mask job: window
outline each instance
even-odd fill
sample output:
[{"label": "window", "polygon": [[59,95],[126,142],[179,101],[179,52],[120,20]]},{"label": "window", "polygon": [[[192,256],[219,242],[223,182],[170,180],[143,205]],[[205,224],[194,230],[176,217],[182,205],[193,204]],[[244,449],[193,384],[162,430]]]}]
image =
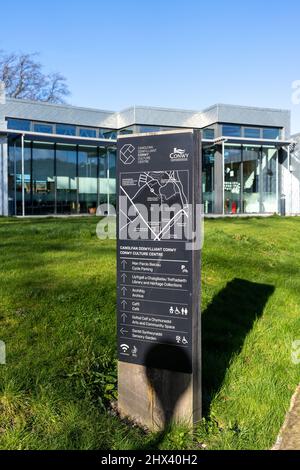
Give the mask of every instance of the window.
[{"label": "window", "polygon": [[241,212],[241,170],[242,150],[241,146],[236,146],[233,145],[225,147],[224,158],[224,209],[225,213],[236,214]]},{"label": "window", "polygon": [[33,127],[34,132],[47,133],[53,133],[53,125],[46,123],[34,123],[34,129]]},{"label": "window", "polygon": [[29,120],[17,119],[8,118],[7,123],[8,129],[19,130],[30,131],[31,126],[31,122]]},{"label": "window", "polygon": [[79,146],[78,155],[78,187],[79,209],[79,213],[86,213],[95,214],[98,203],[98,156],[97,147],[87,147]]},{"label": "window", "polygon": [[54,144],[33,142],[32,147],[32,214],[50,214],[55,212],[55,193],[54,164]]},{"label": "window", "polygon": [[82,137],[87,137],[96,138],[97,134],[97,133],[96,129],[86,128],[80,128],[79,131],[79,135]]},{"label": "window", "polygon": [[78,208],[77,203],[77,153],[76,146],[64,144],[57,144],[56,149],[56,171],[57,193],[57,213],[76,213]]},{"label": "window", "polygon": [[66,135],[75,136],[76,134],[76,127],[72,125],[61,124],[57,124],[56,127],[56,133],[62,135]]},{"label": "window", "polygon": [[159,126],[155,126],[141,125],[137,127],[139,127],[138,132],[143,133],[153,132],[157,132],[161,131],[161,127]]},{"label": "window", "polygon": [[120,130],[120,131],[117,133],[121,135],[132,134],[134,132],[133,127],[134,126],[126,128]]},{"label": "window", "polygon": [[260,128],[255,128],[247,127],[249,128],[244,128],[244,137],[251,138],[260,138],[261,134],[261,132]]},{"label": "window", "polygon": [[215,137],[215,133],[214,129],[203,129],[203,138],[206,139],[214,139]]},{"label": "window", "polygon": [[271,140],[279,139],[280,135],[280,129],[276,128],[267,128],[263,129],[263,138],[266,139],[273,139]]},{"label": "window", "polygon": [[235,125],[223,125],[222,130],[222,135],[224,136],[241,137],[241,126]]},{"label": "window", "polygon": [[111,129],[100,129],[100,138],[109,139],[116,139],[117,137],[117,132],[115,130]]},{"label": "window", "polygon": [[202,169],[202,197],[204,208],[205,214],[214,212],[214,201],[215,193],[214,189],[215,159],[215,148],[207,148],[209,149],[203,148]]}]

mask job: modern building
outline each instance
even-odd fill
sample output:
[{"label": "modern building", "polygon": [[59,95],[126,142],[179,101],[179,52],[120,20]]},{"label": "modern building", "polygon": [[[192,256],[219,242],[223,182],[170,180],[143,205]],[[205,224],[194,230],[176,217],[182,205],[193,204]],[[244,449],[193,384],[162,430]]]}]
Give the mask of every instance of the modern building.
[{"label": "modern building", "polygon": [[201,129],[203,146],[202,155],[202,200],[206,214],[270,214],[277,213],[300,214],[300,163],[298,149],[300,145],[300,135],[290,138],[290,112],[286,110],[226,105],[218,104],[202,111],[194,111],[136,106],[118,112],[5,98],[3,87],[0,91],[0,215],[94,214],[98,205],[106,202],[114,204],[116,197],[115,172],[117,134],[149,132],[189,128]]}]

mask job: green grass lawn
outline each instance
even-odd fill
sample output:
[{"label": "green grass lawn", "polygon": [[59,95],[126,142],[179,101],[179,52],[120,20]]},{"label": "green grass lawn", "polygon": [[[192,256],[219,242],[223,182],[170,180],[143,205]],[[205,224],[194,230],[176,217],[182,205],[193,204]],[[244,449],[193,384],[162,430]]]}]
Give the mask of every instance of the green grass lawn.
[{"label": "green grass lawn", "polygon": [[300,366],[293,365],[291,359],[291,341],[300,338],[300,218],[206,220],[202,280],[203,346],[203,393],[204,417],[192,436],[184,426],[174,427],[162,436],[147,434],[124,423],[107,411],[107,403],[116,396],[116,324],[115,320],[116,278],[115,241],[99,241],[95,233],[97,218],[20,220],[0,218],[0,339],[6,342],[8,365],[0,365],[0,449],[146,449],[159,445],[161,449],[198,448],[203,444],[209,449],[267,449],[273,444],[300,376]]}]

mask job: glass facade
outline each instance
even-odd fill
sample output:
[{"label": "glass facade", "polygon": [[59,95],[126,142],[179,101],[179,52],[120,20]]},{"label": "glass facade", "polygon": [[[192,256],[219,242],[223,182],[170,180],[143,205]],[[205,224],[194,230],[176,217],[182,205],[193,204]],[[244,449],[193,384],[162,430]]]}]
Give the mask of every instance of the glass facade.
[{"label": "glass facade", "polygon": [[[116,157],[114,148],[106,149],[102,147],[92,146],[73,145],[62,143],[52,143],[32,141],[24,141],[24,182],[25,204],[25,215],[78,214],[95,214],[99,204],[108,203],[115,205],[116,199]],[[8,176],[9,192],[9,211],[11,215],[22,215],[22,161],[21,138],[14,140],[10,139],[8,148],[9,154]]]},{"label": "glass facade", "polygon": [[276,213],[278,210],[278,151],[275,147],[271,147],[255,145],[226,145],[224,155],[224,214],[234,214],[243,213],[247,214],[262,213]]},{"label": "glass facade", "polygon": [[[28,136],[24,143],[24,195],[26,215],[69,214],[95,214],[99,204],[116,204],[116,152],[114,142],[101,147],[99,143],[89,145],[92,140],[100,137],[110,140],[117,138],[117,133],[114,129],[77,126],[70,124],[39,122],[21,119],[7,119],[9,129],[49,134],[49,142],[40,142],[46,136],[36,137]],[[202,199],[205,214],[215,213],[236,214],[275,213],[278,209],[278,151],[274,146],[262,145],[254,139],[277,140],[281,135],[281,129],[277,128],[239,125],[222,123],[201,129],[203,139],[213,140],[218,132],[228,137],[228,143],[223,143],[224,153],[222,153],[222,145],[203,142],[202,163]],[[11,215],[22,215],[22,167],[21,136],[9,137],[9,173],[8,177],[9,195],[9,211]],[[176,128],[135,124],[119,131],[120,134],[165,131]],[[79,140],[76,144],[76,136],[89,139],[86,146]],[[64,136],[74,136],[71,140]],[[51,139],[60,142],[50,142]],[[243,137],[244,141],[238,138]]]}]

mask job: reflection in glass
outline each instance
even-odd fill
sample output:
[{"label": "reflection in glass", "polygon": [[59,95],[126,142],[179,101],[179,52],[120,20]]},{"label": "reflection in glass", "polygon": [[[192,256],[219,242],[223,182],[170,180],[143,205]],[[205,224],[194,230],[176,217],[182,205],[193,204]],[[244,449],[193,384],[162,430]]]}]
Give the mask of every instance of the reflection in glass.
[{"label": "reflection in glass", "polygon": [[66,135],[75,136],[76,134],[76,126],[64,124],[56,124],[56,133],[62,135]]},{"label": "reflection in glass", "polygon": [[261,191],[262,203],[262,212],[269,213],[275,213],[278,209],[278,205],[277,201],[278,197],[277,190],[277,162],[278,152],[275,148],[269,147],[263,147],[262,150],[261,173],[261,181],[262,187]]},{"label": "reflection in glass", "polygon": [[214,183],[215,161],[215,148],[207,148],[209,149],[204,148],[202,158],[202,199],[204,207],[204,212],[205,214],[214,212]]},{"label": "reflection in glass", "polygon": [[280,129],[276,128],[264,128],[263,131],[263,138],[266,139],[270,139],[274,140],[275,139],[279,139],[280,135]]},{"label": "reflection in glass", "polygon": [[228,125],[223,125],[222,130],[222,135],[227,136],[241,137],[241,126],[237,125],[233,125],[227,124]]},{"label": "reflection in glass", "polygon": [[106,150],[107,149],[99,148],[99,199],[98,197],[99,204],[107,204],[108,200],[107,193],[108,195],[108,180],[107,176],[108,166],[108,156]]},{"label": "reflection in glass", "polygon": [[77,155],[76,146],[64,144],[57,144],[56,151],[56,173],[57,175],[56,179],[57,185],[57,213],[76,213],[78,208],[77,203]]},{"label": "reflection in glass", "polygon": [[253,128],[249,127],[244,129],[244,137],[251,138],[260,138],[261,136],[261,132],[260,128]]},{"label": "reflection in glass", "polygon": [[31,121],[22,119],[7,118],[7,125],[8,129],[19,130],[30,131],[31,125]]},{"label": "reflection in glass", "polygon": [[[12,215],[22,215],[22,162],[21,139],[17,139],[16,142],[9,143],[8,182],[8,186],[9,190],[8,194],[9,202],[9,210]],[[31,213],[31,143],[26,141],[24,144],[24,175],[25,209],[25,213]]]},{"label": "reflection in glass", "polygon": [[82,137],[88,137],[95,138],[97,136],[97,132],[96,129],[88,128],[80,128],[79,131],[79,135]]},{"label": "reflection in glass", "polygon": [[226,146],[224,156],[224,212],[228,214],[236,214],[241,212],[241,146]]},{"label": "reflection in glass", "polygon": [[97,175],[98,171],[97,147],[83,147],[79,146],[78,155],[78,181],[79,203],[79,213],[86,213],[95,214],[96,212],[98,199],[98,179]]},{"label": "reflection in glass", "polygon": [[250,146],[252,147],[245,146],[243,149],[243,213],[259,213],[260,211],[259,173],[260,155],[261,153],[260,146]]},{"label": "reflection in glass", "polygon": [[115,207],[116,207],[116,151],[109,148],[108,153],[109,175],[108,186],[107,190],[109,197],[109,203]]},{"label": "reflection in glass", "polygon": [[34,129],[33,127],[34,132],[47,133],[53,133],[53,125],[45,123],[34,123]]},{"label": "reflection in glass", "polygon": [[53,214],[55,211],[55,190],[54,167],[54,144],[42,143],[38,143],[34,142],[32,150],[32,214]]}]

